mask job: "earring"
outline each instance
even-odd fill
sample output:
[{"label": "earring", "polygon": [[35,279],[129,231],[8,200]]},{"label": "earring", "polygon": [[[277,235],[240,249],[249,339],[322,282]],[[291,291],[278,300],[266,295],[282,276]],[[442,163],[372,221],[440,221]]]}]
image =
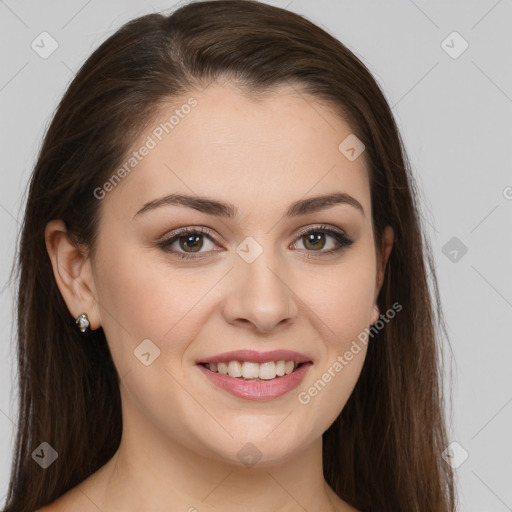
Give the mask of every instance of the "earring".
[{"label": "earring", "polygon": [[87,316],[88,315],[84,313],[77,317],[75,322],[82,333],[83,333],[89,328],[90,324],[90,322]]}]

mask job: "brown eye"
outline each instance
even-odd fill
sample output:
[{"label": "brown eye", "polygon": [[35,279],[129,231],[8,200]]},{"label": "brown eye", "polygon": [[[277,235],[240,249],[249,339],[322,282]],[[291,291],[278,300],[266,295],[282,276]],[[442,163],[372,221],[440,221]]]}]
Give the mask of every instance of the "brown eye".
[{"label": "brown eye", "polygon": [[[187,258],[201,257],[212,251],[216,245],[212,236],[202,228],[186,228],[174,233],[168,238],[157,244],[162,250],[180,258],[186,259]],[[198,257],[193,255],[198,253]]]},{"label": "brown eye", "polygon": [[311,232],[302,236],[303,242],[306,249],[311,250],[320,250],[324,248],[325,244],[325,233]]},{"label": "brown eye", "polygon": [[[325,227],[317,228],[311,229],[302,233],[299,238],[302,243],[304,250],[311,253],[313,252],[317,252],[321,254],[331,254],[340,251],[354,242],[342,233]],[[297,248],[302,249],[302,247]]]},{"label": "brown eye", "polygon": [[203,244],[203,235],[194,234],[192,235],[185,235],[178,238],[180,248],[186,251],[190,249],[194,252],[198,251],[202,248]]}]

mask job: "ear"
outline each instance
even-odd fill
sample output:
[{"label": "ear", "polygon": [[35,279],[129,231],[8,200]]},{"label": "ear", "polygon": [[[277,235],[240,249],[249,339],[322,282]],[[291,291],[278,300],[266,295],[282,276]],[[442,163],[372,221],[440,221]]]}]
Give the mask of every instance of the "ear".
[{"label": "ear", "polygon": [[51,261],[56,282],[70,313],[76,319],[81,313],[86,313],[89,319],[91,331],[101,326],[100,314],[96,295],[96,291],[90,258],[86,250],[75,245],[69,238],[65,224],[62,220],[51,220],[45,228],[45,243]]},{"label": "ear", "polygon": [[371,324],[374,324],[379,318],[380,313],[376,303],[384,280],[386,267],[394,242],[394,232],[391,226],[387,225],[384,229],[381,241],[380,251],[377,251],[377,263],[376,282],[374,300],[374,308],[371,317]]}]

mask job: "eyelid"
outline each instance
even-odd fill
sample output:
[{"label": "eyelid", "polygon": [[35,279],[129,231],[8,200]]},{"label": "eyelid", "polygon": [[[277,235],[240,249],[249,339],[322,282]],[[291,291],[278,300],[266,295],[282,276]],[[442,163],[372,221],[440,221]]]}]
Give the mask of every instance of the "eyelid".
[{"label": "eyelid", "polygon": [[167,233],[163,236],[161,241],[164,242],[177,236],[191,232],[196,232],[207,235],[211,236],[213,239],[215,236],[215,231],[210,228],[203,226],[190,225],[185,227],[177,228]]},{"label": "eyelid", "polygon": [[323,224],[316,226],[307,226],[300,229],[296,238],[297,239],[311,231],[328,232],[334,232],[344,237],[349,238],[345,231],[341,229],[330,225]]}]

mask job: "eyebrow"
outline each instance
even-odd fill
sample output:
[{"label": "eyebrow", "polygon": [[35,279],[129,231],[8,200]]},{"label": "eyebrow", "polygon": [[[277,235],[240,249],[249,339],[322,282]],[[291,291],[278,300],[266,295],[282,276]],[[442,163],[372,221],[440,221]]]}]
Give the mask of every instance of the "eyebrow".
[{"label": "eyebrow", "polygon": [[[134,218],[147,212],[165,206],[182,206],[194,209],[206,214],[212,215],[225,218],[232,218],[236,217],[238,209],[233,204],[195,195],[177,194],[171,194],[164,197],[147,202],[134,216]],[[346,193],[339,192],[325,195],[319,195],[299,200],[291,204],[284,217],[294,217],[308,214],[320,211],[339,204],[347,204],[352,206],[365,215],[364,209],[360,202],[353,197]]]}]

